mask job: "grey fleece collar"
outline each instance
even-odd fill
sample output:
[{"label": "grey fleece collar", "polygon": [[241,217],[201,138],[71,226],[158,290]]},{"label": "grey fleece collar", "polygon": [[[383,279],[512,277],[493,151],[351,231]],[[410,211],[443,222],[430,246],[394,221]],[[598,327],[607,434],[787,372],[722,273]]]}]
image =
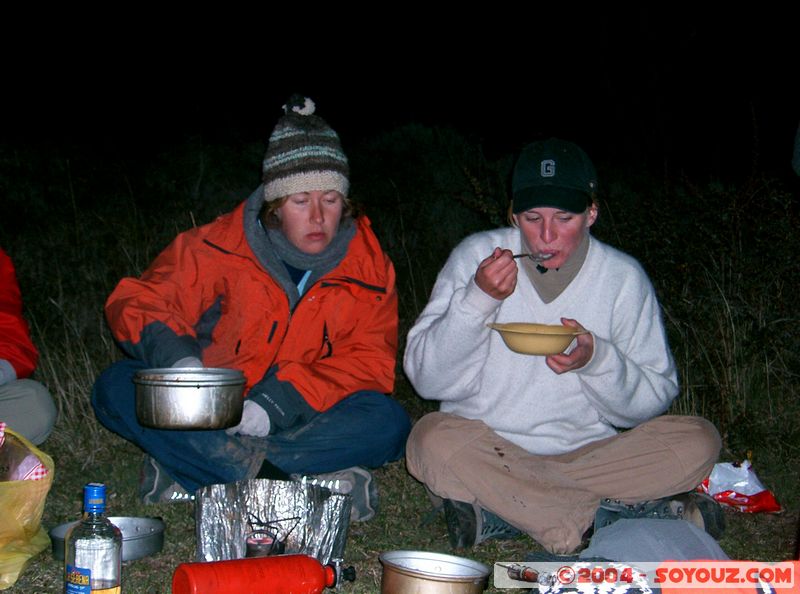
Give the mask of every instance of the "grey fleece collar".
[{"label": "grey fleece collar", "polygon": [[262,227],[259,216],[263,203],[263,183],[247,199],[243,214],[243,223],[246,240],[262,266],[283,289],[289,301],[290,309],[294,309],[300,297],[297,287],[287,271],[284,261],[299,269],[312,271],[307,283],[307,288],[338,265],[346,254],[350,243],[355,234],[355,225],[349,217],[342,221],[339,230],[331,243],[321,254],[315,255],[305,254],[293,246],[279,230],[266,230]]}]

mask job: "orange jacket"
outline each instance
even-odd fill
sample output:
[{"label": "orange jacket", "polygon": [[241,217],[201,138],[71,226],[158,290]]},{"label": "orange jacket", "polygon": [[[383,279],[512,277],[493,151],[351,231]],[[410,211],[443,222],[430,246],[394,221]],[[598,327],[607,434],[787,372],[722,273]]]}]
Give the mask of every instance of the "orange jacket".
[{"label": "orange jacket", "polygon": [[250,199],[210,224],[180,234],[156,259],[139,279],[123,278],[106,302],[106,314],[114,336],[128,353],[154,367],[169,366],[186,355],[201,356],[204,366],[236,368],[245,372],[248,391],[269,372],[282,383],[288,382],[315,411],[323,411],[360,389],[388,393],[393,390],[397,344],[397,299],[393,264],[382,251],[366,216],[356,219],[356,232],[341,263],[306,290],[291,313],[285,292],[260,263],[243,231],[243,214]]},{"label": "orange jacket", "polygon": [[38,358],[38,352],[31,340],[28,326],[22,314],[23,309],[20,291],[12,261],[5,251],[0,248],[0,359],[6,360],[14,369],[18,378],[25,378],[31,375],[36,365]]}]

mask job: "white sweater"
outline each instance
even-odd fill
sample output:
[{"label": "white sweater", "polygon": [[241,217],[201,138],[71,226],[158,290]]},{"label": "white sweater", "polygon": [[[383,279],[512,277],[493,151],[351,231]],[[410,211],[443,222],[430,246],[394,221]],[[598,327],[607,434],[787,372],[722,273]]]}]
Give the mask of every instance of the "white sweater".
[{"label": "white sweater", "polygon": [[[523,249],[519,229],[505,228],[471,235],[455,248],[438,277],[429,302],[408,335],[403,367],[418,393],[426,399],[441,400],[441,411],[483,421],[500,435],[532,453],[547,455],[571,451],[588,443],[616,434],[615,427],[632,427],[664,412],[678,392],[677,376],[653,287],[640,265],[633,258],[593,238],[581,270],[557,299],[545,304],[521,269],[514,293],[501,302],[487,295],[475,284],[474,277],[478,264],[498,246],[518,252]],[[499,333],[485,326],[492,322],[531,322],[560,325],[560,317],[576,319],[594,336],[594,352],[590,363],[578,370],[558,375],[545,365],[545,357],[519,354],[507,349]]]}]

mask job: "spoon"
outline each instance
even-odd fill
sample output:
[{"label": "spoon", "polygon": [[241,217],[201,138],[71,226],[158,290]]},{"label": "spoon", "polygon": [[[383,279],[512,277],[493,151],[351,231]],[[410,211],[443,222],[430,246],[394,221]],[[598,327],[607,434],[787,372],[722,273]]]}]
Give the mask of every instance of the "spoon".
[{"label": "spoon", "polygon": [[523,253],[518,254],[513,254],[512,258],[516,259],[524,257],[528,257],[535,262],[540,262],[545,261],[553,257],[553,254],[539,254]]}]

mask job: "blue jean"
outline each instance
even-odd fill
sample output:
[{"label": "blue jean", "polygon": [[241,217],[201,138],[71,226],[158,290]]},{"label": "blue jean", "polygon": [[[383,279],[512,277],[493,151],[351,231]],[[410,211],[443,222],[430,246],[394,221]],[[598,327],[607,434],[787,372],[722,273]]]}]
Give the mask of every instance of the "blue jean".
[{"label": "blue jean", "polygon": [[105,427],[136,444],[155,459],[178,483],[191,492],[204,485],[232,482],[254,477],[265,459],[288,474],[317,474],[357,466],[375,468],[402,457],[410,427],[410,419],[404,409],[393,399],[383,394],[369,391],[356,392],[302,426],[263,438],[227,435],[224,430],[166,430],[149,428],[138,424],[135,408],[135,389],[132,379],[135,372],[147,366],[139,360],[123,360],[112,365],[99,376],[93,388],[92,402],[97,418]]}]

